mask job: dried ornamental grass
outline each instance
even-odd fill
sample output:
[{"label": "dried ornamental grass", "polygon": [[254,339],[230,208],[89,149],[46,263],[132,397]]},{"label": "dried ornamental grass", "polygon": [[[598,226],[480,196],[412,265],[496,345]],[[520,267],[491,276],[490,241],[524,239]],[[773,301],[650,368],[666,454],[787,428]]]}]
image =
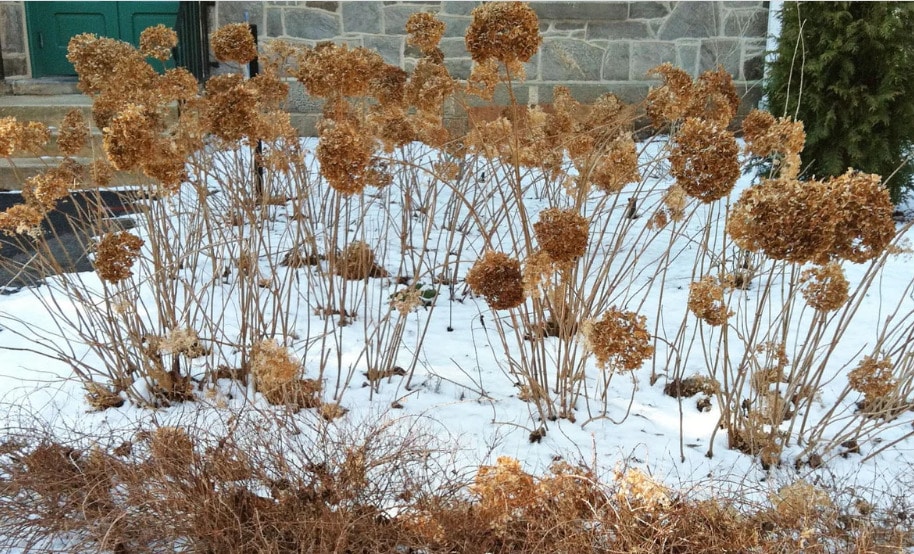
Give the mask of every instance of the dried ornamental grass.
[{"label": "dried ornamental grass", "polygon": [[236,23],[223,26],[210,35],[210,45],[217,59],[224,62],[235,62],[241,64],[246,64],[258,57],[255,41],[248,23]]},{"label": "dried ornamental grass", "polygon": [[467,274],[466,281],[473,293],[484,297],[491,308],[497,310],[515,308],[524,302],[525,298],[523,276],[519,261],[502,252],[487,251],[483,256],[479,258]]},{"label": "dried ornamental grass", "polygon": [[116,284],[128,278],[133,275],[132,266],[140,255],[140,250],[144,243],[142,239],[128,232],[108,233],[101,238],[96,247],[96,253],[94,265],[97,273],[105,281]]},{"label": "dried ornamental grass", "polygon": [[686,119],[674,138],[674,144],[670,157],[671,167],[670,172],[687,193],[705,203],[713,202],[729,194],[740,174],[738,155],[739,149],[733,134],[720,125],[700,119],[691,117]]},{"label": "dried ornamental grass", "polygon": [[161,61],[165,61],[171,58],[173,48],[177,47],[178,39],[176,31],[167,27],[163,24],[159,24],[155,26],[147,28],[141,32],[139,41],[140,51],[144,56],[154,58]]},{"label": "dried ornamental grass", "polygon": [[711,276],[706,276],[696,282],[691,283],[689,287],[688,308],[694,315],[709,325],[716,326],[723,325],[734,312],[728,310],[724,298],[724,289],[719,283],[717,279]]},{"label": "dried ornamental grass", "polygon": [[582,331],[586,346],[596,356],[598,367],[615,371],[632,371],[640,367],[642,363],[653,355],[655,349],[650,345],[651,336],[647,329],[645,317],[633,312],[623,311],[614,307],[605,312],[599,321],[585,322]]},{"label": "dried ornamental grass", "polygon": [[533,224],[535,235],[540,246],[549,256],[555,262],[561,265],[569,265],[584,254],[588,243],[589,221],[575,211],[556,208],[549,208],[541,212],[538,221]]},{"label": "dried ornamental grass", "polygon": [[539,24],[536,14],[529,5],[519,2],[492,2],[473,9],[471,23],[467,29],[465,38],[467,49],[475,62],[481,62],[487,59],[493,58],[507,64],[513,62],[527,62],[537,51],[542,41],[539,31]]},{"label": "dried ornamental grass", "polygon": [[821,266],[805,270],[801,273],[800,282],[806,285],[800,291],[807,304],[815,310],[825,312],[837,310],[847,302],[848,298],[849,284],[840,265],[834,262]]}]

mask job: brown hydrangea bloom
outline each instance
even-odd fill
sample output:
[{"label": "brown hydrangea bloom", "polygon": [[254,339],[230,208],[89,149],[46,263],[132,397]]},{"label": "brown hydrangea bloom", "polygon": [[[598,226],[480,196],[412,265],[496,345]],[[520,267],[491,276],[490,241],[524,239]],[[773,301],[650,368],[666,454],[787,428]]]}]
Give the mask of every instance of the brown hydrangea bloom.
[{"label": "brown hydrangea bloom", "polygon": [[510,309],[520,305],[525,301],[523,276],[521,270],[520,262],[504,253],[492,251],[487,251],[483,256],[479,258],[467,274],[466,282],[474,294],[483,296],[490,307],[495,310]]},{"label": "brown hydrangea bloom", "polygon": [[246,86],[242,79],[224,78],[228,76],[221,76],[212,78],[207,82],[206,89],[205,119],[211,132],[226,143],[233,143],[241,140],[246,137],[253,137],[257,135],[258,112],[258,104],[255,92]]},{"label": "brown hydrangea bloom", "polygon": [[588,243],[589,233],[589,221],[575,211],[556,208],[549,208],[541,212],[538,221],[533,224],[535,235],[540,246],[550,257],[555,262],[563,265],[569,264],[584,254]]},{"label": "brown hydrangea bloom", "polygon": [[302,372],[302,363],[287,348],[274,339],[265,339],[253,345],[251,352],[251,373],[255,379],[255,386],[258,391],[267,395],[298,379]]},{"label": "brown hydrangea bloom", "polygon": [[73,109],[68,111],[60,125],[58,132],[57,144],[60,152],[66,156],[75,156],[87,143],[89,136],[89,128],[81,109]]},{"label": "brown hydrangea bloom", "polygon": [[691,283],[689,287],[688,308],[695,316],[711,326],[722,326],[734,312],[727,309],[724,298],[724,290],[715,277],[705,276],[698,281]]},{"label": "brown hydrangea bloom", "polygon": [[168,195],[176,193],[180,187],[188,178],[185,164],[186,156],[182,153],[177,152],[172,145],[164,141],[157,141],[152,150],[152,155],[144,159],[141,165],[144,174],[158,181],[160,195]]},{"label": "brown hydrangea bloom", "polygon": [[674,138],[674,145],[670,155],[671,173],[688,194],[706,203],[715,201],[730,193],[740,174],[738,155],[739,147],[733,134],[715,123],[696,118],[687,118]]},{"label": "brown hydrangea bloom", "polygon": [[596,356],[598,367],[615,371],[632,371],[638,369],[642,363],[653,355],[655,349],[650,344],[651,336],[647,329],[645,317],[633,312],[625,311],[612,307],[597,321],[585,322],[582,330],[587,347]]},{"label": "brown hydrangea bloom", "polygon": [[419,61],[412,75],[406,85],[405,94],[409,103],[422,111],[434,112],[439,111],[444,102],[456,89],[456,83],[444,65],[436,63],[426,58]]},{"label": "brown hydrangea bloom", "polygon": [[682,119],[687,114],[689,107],[695,101],[692,77],[687,72],[667,62],[646,72],[648,76],[659,75],[664,83],[660,86],[651,88],[646,98],[646,110],[654,125],[658,127]]},{"label": "brown hydrangea bloom", "polygon": [[475,124],[465,137],[465,144],[469,152],[479,154],[488,159],[495,159],[499,158],[510,159],[513,145],[512,140],[514,128],[511,122],[507,118],[501,117],[495,120]]},{"label": "brown hydrangea bloom", "polygon": [[878,359],[871,356],[865,356],[855,369],[848,373],[848,380],[851,388],[864,394],[866,402],[872,402],[887,396],[896,389],[898,382],[893,373],[894,367],[890,358],[885,358]]},{"label": "brown hydrangea bloom", "polygon": [[90,167],[90,175],[93,183],[98,187],[106,187],[112,182],[114,169],[110,164],[107,159],[100,158],[93,161]]},{"label": "brown hydrangea bloom", "polygon": [[366,173],[371,165],[374,148],[374,140],[355,122],[351,120],[336,121],[324,120],[319,127],[319,139],[316,155],[319,162],[321,174],[336,191],[344,195],[360,194],[367,184],[365,179]]},{"label": "brown hydrangea bloom", "polygon": [[172,54],[172,49],[176,47],[178,42],[178,37],[176,31],[167,27],[163,24],[159,24],[153,27],[150,27],[142,31],[140,35],[140,51],[143,56],[150,57],[163,61],[169,60]]},{"label": "brown hydrangea bloom", "polygon": [[728,125],[736,114],[739,107],[740,100],[732,81],[732,76],[721,67],[714,71],[707,71],[701,74],[694,85],[693,100],[689,115],[700,117],[724,127]]},{"label": "brown hydrangea bloom", "polygon": [[610,194],[619,192],[627,184],[639,181],[641,177],[638,168],[638,157],[636,145],[631,136],[620,136],[607,145],[604,151],[598,159],[590,174],[590,181],[603,191]]},{"label": "brown hydrangea bloom", "polygon": [[403,108],[395,106],[375,106],[370,111],[367,122],[373,134],[381,140],[384,150],[389,153],[416,140],[417,134],[411,119]]},{"label": "brown hydrangea bloom", "polygon": [[685,191],[680,184],[674,184],[664,194],[662,201],[669,214],[669,218],[673,221],[679,222],[684,218],[687,201],[687,196]]},{"label": "brown hydrangea bloom", "polygon": [[0,121],[0,157],[8,157],[17,151],[26,151],[38,153],[50,138],[50,131],[46,125],[36,122],[21,123],[14,117],[2,117]]},{"label": "brown hydrangea bloom", "polygon": [[94,263],[96,271],[103,280],[115,284],[124,280],[133,275],[132,266],[140,255],[140,250],[144,243],[142,239],[128,232],[122,232],[108,233],[101,238],[96,246],[96,258]]},{"label": "brown hydrangea bloom", "polygon": [[436,50],[440,41],[444,34],[445,30],[445,23],[439,20],[434,14],[426,12],[419,12],[411,15],[408,19],[405,27],[407,34],[407,43],[416,46],[426,55]]},{"label": "brown hydrangea bloom", "polygon": [[386,270],[377,264],[375,254],[369,245],[361,241],[353,241],[338,254],[334,263],[334,272],[347,280],[363,280],[369,278],[385,277],[387,274]]},{"label": "brown hydrangea bloom", "polygon": [[143,56],[128,43],[105,37],[98,37],[94,34],[84,33],[73,37],[68,44],[68,51],[67,58],[73,65],[79,77],[79,89],[88,95],[93,96],[99,94],[115,83],[111,82],[113,76],[123,72],[122,67],[131,66],[140,67],[140,62],[148,67]]},{"label": "brown hydrangea bloom", "polygon": [[474,61],[472,67],[471,73],[467,82],[467,92],[475,95],[485,100],[493,100],[495,89],[500,79],[498,61],[492,57],[478,62]]},{"label": "brown hydrangea bloom", "polygon": [[157,90],[165,102],[178,101],[186,101],[194,97],[198,94],[199,85],[195,77],[188,71],[184,68],[179,68],[168,69],[158,80],[157,86]]},{"label": "brown hydrangea bloom", "polygon": [[23,197],[29,203],[46,210],[53,209],[58,200],[67,196],[71,189],[78,188],[83,176],[84,168],[72,159],[67,159],[57,167],[53,168],[27,179],[23,187]]},{"label": "brown hydrangea bloom", "polygon": [[22,203],[11,206],[2,212],[0,212],[0,231],[7,235],[22,234],[36,234],[40,231],[40,226],[45,216],[45,212],[33,205]]},{"label": "brown hydrangea bloom", "polygon": [[115,168],[121,170],[129,170],[139,166],[153,151],[160,125],[156,115],[140,105],[128,104],[120,113],[111,120],[109,125],[103,129],[104,148],[110,161]]},{"label": "brown hydrangea bloom", "polygon": [[833,252],[837,257],[857,263],[861,263],[877,257],[888,247],[895,235],[895,224],[892,217],[894,209],[888,190],[882,183],[880,176],[856,171],[850,169],[844,174],[830,179],[825,183],[829,194],[837,196],[841,208],[834,223],[834,237]]},{"label": "brown hydrangea bloom", "polygon": [[291,73],[307,88],[309,95],[324,98],[332,98],[340,96],[363,96],[367,94],[376,71],[385,65],[382,57],[377,52],[363,47],[351,48],[344,44],[338,45],[331,42],[322,42],[312,49],[305,49],[298,56],[298,70]]},{"label": "brown hydrangea bloom", "polygon": [[475,8],[472,13],[472,21],[466,32],[465,40],[467,49],[474,61],[479,62],[493,58],[505,63],[517,61],[526,62],[536,53],[542,41],[539,31],[539,23],[536,14],[529,5],[519,2],[491,2]]},{"label": "brown hydrangea bloom", "polygon": [[372,75],[369,81],[369,94],[375,97],[382,106],[401,107],[402,109],[405,99],[405,90],[407,81],[409,76],[407,72],[400,68],[389,64],[382,64]]},{"label": "brown hydrangea bloom", "polygon": [[743,121],[742,127],[747,153],[764,158],[773,157],[780,177],[791,179],[796,178],[800,170],[800,155],[805,144],[805,133],[802,121],[795,122],[788,118],[776,118],[767,112],[759,110],[752,110]]},{"label": "brown hydrangea bloom", "polygon": [[265,71],[253,77],[246,82],[246,86],[253,91],[259,105],[271,108],[277,108],[285,102],[288,96],[289,86],[274,71]]},{"label": "brown hydrangea bloom", "polygon": [[788,179],[778,179],[765,181],[744,191],[732,209],[727,225],[727,231],[739,247],[755,252],[762,251],[771,258],[800,263],[825,261],[833,243],[832,219],[838,211],[837,199],[828,193],[824,183],[817,181],[800,181]]},{"label": "brown hydrangea bloom", "polygon": [[212,33],[210,37],[210,45],[217,59],[224,62],[235,62],[241,64],[246,64],[258,57],[257,48],[250,27],[247,23],[235,23],[226,25]]},{"label": "brown hydrangea bloom", "polygon": [[847,302],[848,298],[849,284],[840,265],[834,261],[818,267],[805,270],[801,273],[800,282],[806,284],[801,293],[808,305],[818,311],[827,312],[837,310]]}]

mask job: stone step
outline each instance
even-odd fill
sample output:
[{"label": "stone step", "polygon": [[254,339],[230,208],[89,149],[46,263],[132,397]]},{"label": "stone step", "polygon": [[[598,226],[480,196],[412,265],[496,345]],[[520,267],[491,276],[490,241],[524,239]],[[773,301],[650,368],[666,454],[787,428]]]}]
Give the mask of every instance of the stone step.
[{"label": "stone step", "polygon": [[[10,191],[21,190],[22,186],[26,179],[56,166],[63,159],[59,157],[42,157],[40,158],[26,158],[0,159],[0,191]],[[139,173],[116,171],[112,179],[111,186],[121,186],[144,185],[151,183],[151,179]],[[92,158],[73,158],[78,162],[84,165],[88,165],[92,162]]]},{"label": "stone step", "polygon": [[10,86],[10,92],[15,95],[31,95],[50,96],[59,95],[80,94],[75,77],[69,78],[55,77],[51,78],[23,79],[7,79]]},{"label": "stone step", "polygon": [[91,108],[92,102],[89,97],[79,94],[64,94],[66,95],[42,96],[6,96],[0,97],[0,117],[16,117],[20,122],[35,121],[53,127],[59,126],[66,113],[75,108],[81,109],[88,121],[91,121]]}]

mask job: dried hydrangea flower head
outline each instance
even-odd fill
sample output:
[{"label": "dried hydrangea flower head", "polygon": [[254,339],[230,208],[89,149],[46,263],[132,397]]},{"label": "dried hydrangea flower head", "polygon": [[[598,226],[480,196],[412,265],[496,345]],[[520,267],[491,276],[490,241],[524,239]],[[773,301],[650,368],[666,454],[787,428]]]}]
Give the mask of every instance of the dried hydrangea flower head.
[{"label": "dried hydrangea flower head", "polygon": [[840,211],[835,222],[833,244],[833,254],[839,258],[860,264],[879,256],[890,244],[896,233],[896,229],[893,217],[894,209],[888,189],[883,184],[880,176],[849,169],[846,173],[829,179],[826,183],[828,193],[839,198]]},{"label": "dried hydrangea flower head", "polygon": [[206,84],[206,103],[204,107],[204,117],[208,128],[213,134],[226,143],[234,143],[246,137],[255,137],[257,133],[258,111],[258,105],[255,91],[248,87],[242,76],[235,74],[227,74],[211,77]]},{"label": "dried hydrangea flower head", "polygon": [[361,193],[367,185],[366,176],[371,166],[374,149],[374,141],[357,122],[349,119],[338,121],[326,119],[319,124],[319,140],[316,156],[320,164],[320,172],[334,190],[346,196]]},{"label": "dried hydrangea flower head", "polygon": [[284,346],[274,339],[265,339],[253,345],[251,352],[251,372],[255,379],[256,387],[259,392],[268,395],[298,379],[302,371],[301,362]]},{"label": "dried hydrangea flower head", "polygon": [[539,24],[537,16],[531,7],[525,3],[517,2],[491,2],[475,8],[472,13],[472,20],[466,32],[465,39],[467,49],[475,62],[482,62],[487,59],[494,58],[506,64],[514,64],[518,62],[527,62],[537,51],[542,41],[539,31]]},{"label": "dried hydrangea flower head", "polygon": [[157,138],[157,133],[161,131],[160,122],[156,115],[144,106],[135,104],[127,104],[110,122],[103,130],[104,148],[111,163],[117,170],[130,170],[136,168],[144,161],[153,155]]},{"label": "dried hydrangea flower head", "polygon": [[695,316],[711,326],[722,326],[734,312],[728,310],[724,298],[724,290],[715,277],[706,276],[696,282],[691,283],[689,287],[688,308]]},{"label": "dried hydrangea flower head", "polygon": [[77,188],[83,179],[84,169],[77,161],[67,158],[58,167],[52,168],[29,178],[25,182],[22,191],[23,198],[30,204],[44,210],[50,210],[54,208],[58,200],[67,196],[71,189]]},{"label": "dried hydrangea flower head", "polygon": [[407,33],[407,44],[418,47],[425,55],[429,55],[433,53],[438,49],[438,45],[445,32],[445,23],[438,19],[434,14],[426,12],[419,12],[411,15],[406,22],[405,29]]},{"label": "dried hydrangea flower head", "polygon": [[694,92],[692,78],[687,72],[667,62],[648,71],[647,76],[658,75],[663,81],[661,86],[651,88],[646,98],[646,110],[654,125],[659,127],[681,119],[687,114],[689,107],[694,101]]},{"label": "dried hydrangea flower head", "polygon": [[170,59],[172,55],[172,49],[176,47],[178,42],[178,37],[176,31],[167,27],[163,24],[159,24],[155,26],[147,28],[141,32],[139,44],[142,55],[164,61]]},{"label": "dried hydrangea flower head", "polygon": [[423,58],[418,62],[414,71],[406,85],[405,94],[407,101],[421,111],[430,112],[439,112],[446,99],[456,90],[456,83],[444,65],[429,58]]},{"label": "dried hydrangea flower head", "polygon": [[600,368],[615,371],[632,371],[639,368],[643,362],[653,355],[655,349],[650,345],[651,336],[647,329],[646,318],[634,312],[624,311],[612,306],[598,321],[587,321],[581,328],[586,347],[593,353]]},{"label": "dried hydrangea flower head", "polygon": [[96,255],[94,264],[96,271],[103,280],[115,284],[124,280],[133,275],[132,268],[135,262],[140,255],[140,250],[144,243],[142,239],[128,232],[107,233],[101,238],[96,246]]},{"label": "dried hydrangea flower head", "polygon": [[732,76],[720,66],[716,70],[703,72],[694,84],[693,100],[689,115],[695,117],[699,117],[716,123],[721,126],[726,127],[735,116],[739,107],[740,99],[733,84]]},{"label": "dried hydrangea flower head", "polygon": [[611,194],[620,192],[627,184],[640,181],[641,177],[638,167],[638,157],[636,144],[629,134],[628,136],[620,136],[604,147],[589,174],[590,180],[594,185],[604,192]]},{"label": "dried hydrangea flower head", "polygon": [[298,69],[291,73],[307,88],[309,95],[322,98],[335,98],[341,96],[363,96],[367,94],[376,71],[385,65],[382,57],[377,52],[363,47],[351,48],[344,44],[338,45],[331,42],[322,42],[313,48],[305,49],[298,56]]},{"label": "dried hydrangea flower head", "polygon": [[58,132],[57,144],[60,152],[66,156],[75,156],[87,143],[89,136],[89,130],[87,122],[81,109],[73,109],[68,111],[61,123]]},{"label": "dried hydrangea flower head", "polygon": [[353,241],[338,254],[334,262],[334,272],[345,279],[354,280],[363,280],[369,278],[376,278],[388,276],[386,270],[377,264],[375,253],[367,243],[360,241]]},{"label": "dried hydrangea flower head", "polygon": [[840,265],[834,261],[821,266],[804,270],[801,274],[800,282],[806,285],[800,291],[807,304],[815,310],[825,312],[837,310],[847,302],[848,298],[849,284]]},{"label": "dried hydrangea flower head", "polygon": [[0,213],[0,231],[7,235],[27,234],[37,236],[40,232],[40,226],[45,216],[45,211],[38,208],[33,205],[24,203],[20,203],[12,206]]},{"label": "dried hydrangea flower head", "polygon": [[226,62],[235,62],[241,64],[246,64],[258,57],[257,47],[250,26],[246,23],[236,23],[226,25],[217,30],[210,35],[210,44],[214,54],[219,61]]},{"label": "dried hydrangea flower head", "polygon": [[0,121],[0,157],[8,157],[18,151],[26,151],[36,153],[50,140],[50,130],[46,125],[36,122],[21,123],[14,117],[2,117]]},{"label": "dried hydrangea flower head", "polygon": [[546,252],[553,261],[561,265],[569,265],[584,254],[588,243],[589,227],[589,220],[572,210],[564,210],[557,208],[549,208],[540,213],[539,219],[533,226],[537,241],[542,249]]},{"label": "dried hydrangea flower head", "polygon": [[776,118],[769,113],[761,110],[753,110],[744,119],[742,123],[743,136],[746,144],[746,152],[755,156],[773,159],[778,176],[791,179],[798,176],[801,164],[800,156],[805,144],[805,133],[802,121],[795,122],[788,118]]},{"label": "dried hydrangea flower head", "polygon": [[723,127],[710,121],[691,117],[686,119],[674,137],[674,145],[670,155],[671,171],[677,182],[689,195],[707,203],[715,201],[730,193],[740,174],[740,169],[738,157],[739,149],[734,135]]},{"label": "dried hydrangea flower head", "polygon": [[521,270],[520,262],[504,253],[492,251],[487,251],[483,256],[479,258],[467,274],[466,281],[473,293],[484,297],[491,308],[497,310],[515,308],[525,301],[523,277]]}]

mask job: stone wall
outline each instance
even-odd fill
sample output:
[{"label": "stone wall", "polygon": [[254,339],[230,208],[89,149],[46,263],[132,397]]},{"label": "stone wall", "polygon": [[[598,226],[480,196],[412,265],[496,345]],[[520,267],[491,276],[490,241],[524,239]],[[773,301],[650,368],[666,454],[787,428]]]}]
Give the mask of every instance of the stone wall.
[{"label": "stone wall", "polygon": [[[539,20],[544,40],[539,52],[527,65],[527,81],[518,91],[521,103],[550,103],[554,85],[567,85],[577,100],[590,101],[610,90],[631,103],[643,98],[654,81],[645,76],[647,70],[663,62],[671,62],[695,76],[720,64],[733,75],[740,93],[744,95],[744,110],[758,103],[764,62],[769,3],[760,1],[712,2],[665,2],[657,1],[587,2],[531,2]],[[470,13],[480,2],[445,1],[411,2],[312,1],[300,2],[217,2],[215,18],[219,25],[247,20],[257,25],[261,41],[280,39],[311,45],[327,40],[375,49],[389,62],[410,71],[421,54],[407,43],[404,28],[408,16],[419,11],[434,11],[447,26],[441,47],[453,76],[466,79],[472,66],[463,38],[471,19]],[[321,103],[312,101],[296,82],[291,95],[291,108],[302,114],[316,114]]]},{"label": "stone wall", "polygon": [[6,77],[26,76],[30,74],[27,53],[27,48],[25,30],[25,15],[23,2],[0,2],[0,48],[2,48],[3,72]]}]

